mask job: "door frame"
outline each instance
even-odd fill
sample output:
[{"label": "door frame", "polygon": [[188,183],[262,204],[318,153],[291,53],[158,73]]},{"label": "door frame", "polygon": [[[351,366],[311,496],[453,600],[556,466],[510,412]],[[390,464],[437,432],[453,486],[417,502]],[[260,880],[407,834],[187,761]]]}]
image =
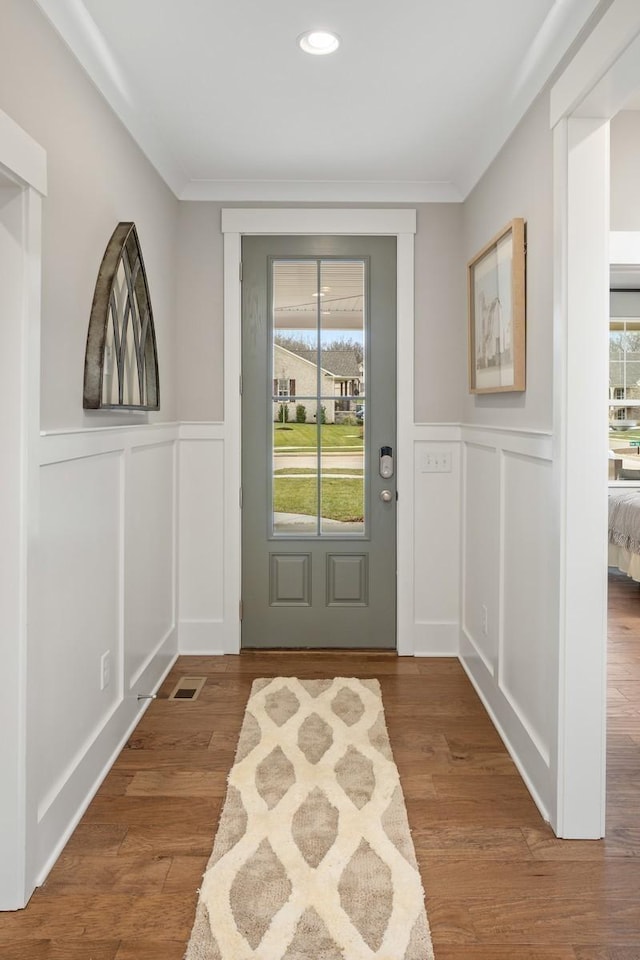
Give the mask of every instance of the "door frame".
[{"label": "door frame", "polygon": [[416,229],[416,209],[280,208],[222,208],[221,228],[224,238],[224,478],[225,513],[223,535],[224,571],[224,620],[228,627],[224,653],[240,653],[241,547],[241,514],[240,503],[242,438],[241,431],[241,242],[244,235],[300,235],[395,236],[397,240],[397,453],[396,464],[398,491],[397,518],[397,654],[413,655],[414,572],[413,567],[414,537],[413,522],[414,330],[414,240]]},{"label": "door frame", "polygon": [[34,779],[35,760],[30,715],[35,693],[29,667],[29,627],[34,606],[33,587],[33,545],[37,536],[38,506],[40,403],[40,338],[42,199],[47,193],[46,152],[6,114],[0,111],[0,172],[16,191],[16,208],[9,224],[4,222],[5,211],[0,211],[0,220],[9,228],[22,269],[12,270],[8,280],[17,309],[10,315],[3,346],[14,364],[11,377],[0,377],[0,402],[3,412],[0,422],[0,444],[6,457],[6,472],[0,503],[0,517],[3,533],[1,565],[14,572],[16,589],[2,597],[3,629],[10,642],[3,646],[3,694],[0,713],[4,734],[0,742],[0,766],[3,776],[3,788],[0,792],[0,858],[4,867],[0,874],[0,911],[24,908],[36,886],[35,863],[37,812]]},{"label": "door frame", "polygon": [[607,383],[607,329],[609,278],[609,121],[640,88],[640,9],[636,0],[615,0],[551,89],[550,116],[554,149],[554,459],[560,587],[559,636],[559,682],[556,834],[565,838],[600,838],[605,828],[606,751],[607,489],[607,450],[604,400]]}]

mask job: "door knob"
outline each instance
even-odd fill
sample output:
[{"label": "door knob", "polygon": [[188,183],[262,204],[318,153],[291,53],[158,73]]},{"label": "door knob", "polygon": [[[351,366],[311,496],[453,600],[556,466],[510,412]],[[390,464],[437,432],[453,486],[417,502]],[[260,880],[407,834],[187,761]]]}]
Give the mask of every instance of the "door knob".
[{"label": "door knob", "polygon": [[393,498],[393,493],[389,490],[385,489],[380,492],[380,499],[384,502],[390,502]]}]

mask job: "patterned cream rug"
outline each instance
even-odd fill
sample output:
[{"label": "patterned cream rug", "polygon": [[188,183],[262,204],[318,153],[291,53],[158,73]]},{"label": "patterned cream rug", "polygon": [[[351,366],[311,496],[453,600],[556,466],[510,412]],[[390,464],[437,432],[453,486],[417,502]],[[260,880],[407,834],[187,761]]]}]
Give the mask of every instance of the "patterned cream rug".
[{"label": "patterned cream rug", "polygon": [[398,775],[389,744],[378,680],[341,679],[300,681],[292,678],[256,679],[249,699],[213,852],[203,879],[195,922],[185,960],[434,960],[422,890]]}]

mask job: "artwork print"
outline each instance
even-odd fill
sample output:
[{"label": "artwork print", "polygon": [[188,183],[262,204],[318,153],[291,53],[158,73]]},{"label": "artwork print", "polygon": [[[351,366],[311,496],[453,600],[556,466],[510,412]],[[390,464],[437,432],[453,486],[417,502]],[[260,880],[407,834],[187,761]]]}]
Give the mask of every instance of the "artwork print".
[{"label": "artwork print", "polygon": [[524,224],[522,220],[514,220],[469,263],[469,342],[470,390],[474,393],[488,393],[524,390]]}]

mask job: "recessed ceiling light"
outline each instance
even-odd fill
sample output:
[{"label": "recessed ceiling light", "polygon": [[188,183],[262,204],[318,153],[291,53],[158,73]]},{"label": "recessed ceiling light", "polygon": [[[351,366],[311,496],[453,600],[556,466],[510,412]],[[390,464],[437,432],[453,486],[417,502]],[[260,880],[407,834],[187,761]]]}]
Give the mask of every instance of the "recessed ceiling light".
[{"label": "recessed ceiling light", "polygon": [[334,52],[340,46],[340,39],[336,34],[326,31],[317,31],[308,31],[298,38],[298,43],[303,51],[315,55],[325,55]]}]

